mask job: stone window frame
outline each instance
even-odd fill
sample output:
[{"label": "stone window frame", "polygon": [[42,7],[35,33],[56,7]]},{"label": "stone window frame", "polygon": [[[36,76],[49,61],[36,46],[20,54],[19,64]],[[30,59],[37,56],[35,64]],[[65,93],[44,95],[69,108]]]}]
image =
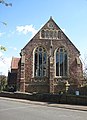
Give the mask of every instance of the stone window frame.
[{"label": "stone window frame", "polygon": [[[40,39],[57,39],[60,40],[62,38],[62,31],[61,30],[56,30],[56,29],[43,29],[40,31]],[[47,37],[47,33],[46,33],[48,31],[49,32],[49,35],[48,35],[49,37]],[[53,33],[53,36],[51,36],[51,33]],[[44,34],[42,33],[43,30]],[[55,35],[55,32],[56,32],[56,35]],[[43,37],[42,37],[43,36]],[[51,36],[51,37],[50,36]]]},{"label": "stone window frame", "polygon": [[[33,79],[34,77],[41,78],[49,76],[48,75],[48,67],[47,69],[48,65],[48,60],[47,51],[45,47],[41,46],[36,46],[38,47],[34,48],[33,53]],[[43,69],[44,65],[47,66],[46,67],[45,71],[46,69],[45,74],[45,75],[42,74],[42,76],[38,75],[35,75],[35,53],[37,53],[39,57],[39,54],[39,53],[35,51],[39,48],[41,48],[46,51],[42,53],[42,59],[43,59],[43,54],[46,53],[46,65],[43,63],[45,61],[42,60],[42,72],[43,72],[44,68]],[[38,69],[39,70],[40,70],[39,65],[39,58],[38,59],[38,67],[37,65]]]},{"label": "stone window frame", "polygon": [[49,28],[52,29],[54,28],[54,26],[53,22],[49,22],[48,25]]},{"label": "stone window frame", "polygon": [[[68,78],[69,74],[69,56],[68,51],[64,46],[60,46],[62,47],[57,48],[54,53],[54,58],[55,64],[54,62],[55,66],[54,64],[55,68],[55,78]],[[56,72],[56,53],[60,48],[61,50],[61,48],[66,51],[67,55],[67,75],[64,75],[64,72],[63,75],[60,75],[60,62],[59,65],[59,75],[57,77]],[[64,69],[63,67],[63,71],[66,71]],[[63,55],[64,57],[64,53],[63,51]]]}]

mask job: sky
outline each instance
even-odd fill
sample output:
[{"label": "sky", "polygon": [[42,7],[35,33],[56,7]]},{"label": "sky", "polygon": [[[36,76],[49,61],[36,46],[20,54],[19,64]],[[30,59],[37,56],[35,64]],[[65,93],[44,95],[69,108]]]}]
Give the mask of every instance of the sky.
[{"label": "sky", "polygon": [[[51,15],[52,17],[57,24],[64,32],[69,38],[80,52],[81,54],[81,56],[80,57],[84,65],[87,60],[87,0],[5,0],[5,2],[10,3],[12,3],[12,8],[11,6],[7,7],[3,4],[0,4],[0,46],[2,45],[6,47],[7,50],[4,52],[5,51],[0,51],[0,74],[7,75],[8,75],[8,70],[10,70],[11,62],[12,57],[20,57],[20,54],[21,50],[29,41],[38,31],[50,18]],[[5,22],[8,24],[6,25],[5,25],[1,22]]]}]

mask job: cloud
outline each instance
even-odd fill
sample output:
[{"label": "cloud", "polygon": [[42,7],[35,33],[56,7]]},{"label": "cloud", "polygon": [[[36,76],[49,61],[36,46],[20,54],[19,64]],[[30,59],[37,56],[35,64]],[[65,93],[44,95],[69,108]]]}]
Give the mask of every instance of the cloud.
[{"label": "cloud", "polygon": [[0,37],[5,33],[1,33],[0,31]]},{"label": "cloud", "polygon": [[0,73],[2,73],[2,74],[7,76],[8,74],[8,70],[10,70],[11,62],[12,57],[11,59],[11,57],[7,58],[7,57],[0,56]]},{"label": "cloud", "polygon": [[17,51],[17,48],[16,47],[12,48],[16,51]]},{"label": "cloud", "polygon": [[17,51],[17,48],[15,47],[8,47],[10,48],[16,51]]},{"label": "cloud", "polygon": [[0,58],[3,54],[0,50]]},{"label": "cloud", "polygon": [[37,30],[32,26],[34,25],[27,25],[23,26],[18,26],[16,27],[16,31],[19,31],[17,32],[22,33],[26,35],[26,34],[31,33],[32,33],[32,36],[36,34]]},{"label": "cloud", "polygon": [[7,76],[8,74],[8,70],[9,70],[11,65],[11,61],[12,57],[4,57],[4,55],[2,51],[0,51],[0,73],[2,73],[2,74]]}]

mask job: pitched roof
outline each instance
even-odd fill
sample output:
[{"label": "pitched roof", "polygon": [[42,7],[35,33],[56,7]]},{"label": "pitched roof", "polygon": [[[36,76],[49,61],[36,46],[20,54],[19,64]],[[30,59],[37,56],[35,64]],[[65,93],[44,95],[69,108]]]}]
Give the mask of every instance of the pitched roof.
[{"label": "pitched roof", "polygon": [[42,29],[47,29],[47,26],[49,30],[48,23],[50,23],[50,22],[54,24],[54,29],[57,29],[61,30],[63,34],[67,39],[74,47],[78,52],[80,55],[80,52],[77,48],[71,41],[67,36],[56,23],[53,19],[51,16],[50,19],[44,24],[42,28],[40,28],[40,29],[30,41],[25,45],[23,49],[29,44],[32,39],[33,41],[34,37],[36,40],[36,37]]},{"label": "pitched roof", "polygon": [[20,59],[21,58],[16,58],[12,57],[11,65],[11,69],[18,69],[18,63]]}]

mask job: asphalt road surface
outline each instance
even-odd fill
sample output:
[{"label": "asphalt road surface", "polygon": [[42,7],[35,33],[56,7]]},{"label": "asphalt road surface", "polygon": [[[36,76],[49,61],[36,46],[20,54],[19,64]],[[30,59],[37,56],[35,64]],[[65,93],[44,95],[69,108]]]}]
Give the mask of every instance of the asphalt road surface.
[{"label": "asphalt road surface", "polygon": [[87,120],[87,111],[86,111],[70,110],[66,109],[51,107],[44,106],[31,104],[19,102],[6,100],[0,99],[0,120]]}]

